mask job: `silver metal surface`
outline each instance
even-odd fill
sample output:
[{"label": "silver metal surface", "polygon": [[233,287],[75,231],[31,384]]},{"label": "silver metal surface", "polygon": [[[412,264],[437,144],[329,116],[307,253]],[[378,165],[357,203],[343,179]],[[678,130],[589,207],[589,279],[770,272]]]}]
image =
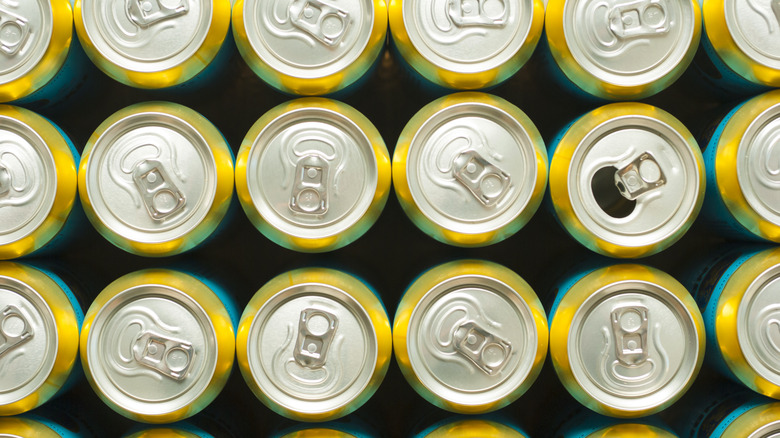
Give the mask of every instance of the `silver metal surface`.
[{"label": "silver metal surface", "polygon": [[[659,243],[676,233],[688,223],[696,205],[700,182],[698,163],[692,148],[681,134],[660,120],[643,116],[624,115],[601,124],[588,133],[578,145],[572,156],[567,184],[574,213],[589,232],[602,239],[617,245],[637,247]],[[620,170],[635,171],[643,183],[637,182],[636,187],[646,187],[630,193],[636,204],[627,216],[615,217],[603,209],[597,200],[612,195],[604,190],[619,192],[618,186],[614,185],[608,190],[602,187],[594,188],[593,184],[596,173],[608,168],[618,177]]]},{"label": "silver metal surface", "polygon": [[13,278],[0,276],[0,302],[5,306],[1,309],[0,324],[0,340],[2,344],[0,355],[0,405],[6,405],[22,399],[38,391],[48,378],[53,369],[59,345],[56,325],[52,311],[39,293],[27,284]]},{"label": "silver metal surface", "polygon": [[49,0],[26,0],[22,1],[7,1],[0,3],[0,84],[5,84],[23,77],[39,64],[50,44],[52,35],[53,21],[52,9]]},{"label": "silver metal surface", "polygon": [[754,431],[748,435],[748,438],[780,438],[780,421],[776,421],[761,426],[755,431]]},{"label": "silver metal surface", "polygon": [[641,195],[664,185],[666,181],[663,171],[652,155],[648,153],[644,153],[632,162],[620,169],[615,174],[615,183],[617,188],[624,197],[630,200],[635,200]]},{"label": "silver metal surface", "polygon": [[81,11],[85,30],[92,44],[103,57],[115,65],[126,70],[142,72],[155,72],[170,69],[193,57],[204,42],[212,19],[212,0],[123,0],[117,1],[95,0],[82,0]]},{"label": "silver metal surface", "polygon": [[749,285],[742,298],[737,311],[737,336],[741,350],[749,366],[760,376],[775,385],[780,386],[780,265],[770,268],[762,273]]},{"label": "silver metal surface", "polygon": [[283,408],[302,413],[325,413],[348,405],[363,392],[373,375],[378,353],[377,337],[368,313],[358,302],[344,291],[325,284],[312,283],[291,286],[270,298],[259,310],[249,329],[247,355],[252,376],[265,395]]},{"label": "silver metal surface", "polygon": [[585,71],[604,82],[621,86],[634,86],[648,84],[663,77],[678,66],[690,48],[696,26],[693,2],[689,1],[673,0],[606,0],[602,1],[580,0],[567,0],[564,6],[563,26],[566,42],[575,60]]},{"label": "silver metal surface", "polygon": [[402,2],[403,19],[411,44],[421,53],[424,58],[439,68],[460,73],[476,73],[496,68],[508,62],[522,48],[531,29],[534,3],[532,0],[414,0]]},{"label": "silver metal surface", "polygon": [[293,77],[306,79],[328,76],[343,70],[357,60],[369,42],[373,28],[375,10],[373,0],[244,0],[244,24],[250,45],[260,58],[274,70]]},{"label": "silver metal surface", "polygon": [[107,129],[95,143],[89,155],[85,178],[89,199],[96,214],[107,227],[124,239],[147,243],[165,242],[185,236],[206,217],[212,205],[216,189],[216,164],[209,145],[196,126],[174,116],[162,113],[140,112],[122,119]]},{"label": "silver metal surface", "polygon": [[217,358],[216,332],[206,312],[198,303],[181,291],[165,286],[150,284],[137,286],[118,293],[98,311],[88,335],[86,347],[90,372],[101,393],[121,408],[137,414],[160,415],[186,407],[201,395],[213,377]]},{"label": "silver metal surface", "polygon": [[498,229],[515,219],[527,206],[533,194],[538,171],[534,145],[528,132],[511,116],[498,108],[483,103],[462,103],[440,110],[423,123],[410,143],[406,165],[406,173],[411,194],[423,215],[442,228],[463,233],[481,233]]},{"label": "silver metal surface", "polygon": [[780,31],[780,4],[774,0],[723,0],[727,28],[734,42],[740,50],[756,63],[780,71],[780,40],[777,36]]},{"label": "silver metal surface", "polygon": [[322,238],[337,235],[351,227],[361,219],[372,203],[378,182],[378,164],[370,140],[357,124],[344,115],[328,109],[309,107],[288,112],[273,120],[255,139],[248,156],[246,179],[250,195],[256,209],[269,224],[286,235],[307,238]]},{"label": "silver metal surface", "polygon": [[737,156],[737,177],[741,191],[750,206],[761,218],[775,225],[780,225],[780,198],[778,194],[780,190],[780,103],[769,108],[756,117],[745,132],[740,141]]},{"label": "silver metal surface", "polygon": [[463,405],[486,404],[497,401],[510,394],[524,382],[532,368],[537,348],[538,336],[530,306],[507,285],[494,278],[475,275],[461,275],[450,278],[435,286],[423,296],[413,309],[408,327],[407,342],[410,365],[421,383],[437,396],[452,403]]},{"label": "silver metal surface", "polygon": [[694,378],[699,350],[695,323],[685,306],[670,292],[656,284],[639,281],[624,281],[611,284],[595,292],[576,310],[568,333],[567,346],[571,370],[578,384],[590,397],[607,406],[624,411],[640,411],[654,408],[676,397],[689,381]]},{"label": "silver metal surface", "polygon": [[6,245],[20,240],[30,235],[42,225],[53,205],[57,188],[57,178],[55,162],[48,145],[30,126],[10,117],[0,116],[0,245]]}]

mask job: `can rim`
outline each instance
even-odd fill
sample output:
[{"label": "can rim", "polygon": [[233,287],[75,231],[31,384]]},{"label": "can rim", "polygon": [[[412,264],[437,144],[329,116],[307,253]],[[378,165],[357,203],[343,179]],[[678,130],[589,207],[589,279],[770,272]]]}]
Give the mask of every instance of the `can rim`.
[{"label": "can rim", "polygon": [[732,423],[724,430],[721,436],[724,438],[738,438],[745,437],[745,431],[752,431],[748,438],[757,438],[766,437],[768,433],[776,432],[780,424],[780,403],[776,402],[772,402],[757,406],[751,409],[734,419]]}]

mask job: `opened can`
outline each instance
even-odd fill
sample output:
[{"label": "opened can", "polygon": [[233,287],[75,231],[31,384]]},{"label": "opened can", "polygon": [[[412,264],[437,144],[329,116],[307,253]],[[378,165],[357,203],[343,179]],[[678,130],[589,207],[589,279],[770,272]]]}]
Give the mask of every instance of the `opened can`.
[{"label": "opened can", "polygon": [[777,194],[780,189],[780,149],[776,147],[780,132],[780,91],[773,91],[749,100],[733,109],[720,123],[711,137],[704,153],[708,188],[701,217],[719,234],[749,240],[766,240],[780,243],[780,198]]},{"label": "opened can", "polygon": [[84,315],[82,308],[69,286],[57,275],[31,266],[8,262],[0,262],[0,415],[15,415],[36,408],[73,384],[80,373],[72,373],[77,363],[79,332]]},{"label": "opened can", "polygon": [[267,283],[253,296],[242,315],[236,342],[238,362],[244,378],[253,393],[268,407],[279,414],[298,421],[325,421],[340,418],[362,406],[375,392],[386,374],[392,352],[390,324],[382,302],[368,286],[356,278],[336,270],[316,268],[305,268],[279,275]]},{"label": "opened can", "polygon": [[390,159],[382,137],[370,121],[352,107],[336,101],[319,98],[305,98],[279,105],[260,118],[248,132],[238,153],[235,178],[238,197],[247,216],[264,235],[281,246],[299,251],[310,252],[330,251],[345,246],[363,235],[377,220],[386,203],[391,183]]},{"label": "opened can", "polygon": [[577,92],[609,100],[639,100],[657,93],[666,88],[678,79],[692,61],[698,47],[701,34],[701,10],[696,0],[642,0],[634,1],[612,0],[597,2],[589,0],[550,0],[547,5],[545,27],[552,65],[562,83]]},{"label": "opened can", "polygon": [[584,270],[565,278],[554,290],[556,294],[550,313],[550,355],[558,377],[572,396],[585,406],[598,413],[614,417],[633,418],[651,415],[671,405],[687,391],[697,375],[704,359],[705,337],[703,320],[695,301],[681,284],[670,276],[656,269],[638,265],[615,265],[603,268]]},{"label": "opened can", "polygon": [[367,74],[378,58],[385,44],[387,29],[387,8],[385,0],[346,0],[335,3],[318,0],[237,0],[233,7],[233,31],[239,52],[252,70],[268,84],[283,92],[299,95],[326,95],[345,89]]},{"label": "opened can", "polygon": [[505,100],[491,95],[471,92],[455,94],[441,98],[427,105],[409,121],[398,139],[393,158],[393,176],[396,194],[407,216],[422,230],[439,241],[456,246],[471,247],[484,246],[499,242],[514,234],[528,222],[540,205],[547,185],[548,160],[543,141],[536,127],[522,111]]},{"label": "opened can", "polygon": [[75,213],[74,204],[76,199],[77,179],[76,166],[80,158],[68,137],[55,125],[48,120],[26,109],[0,104],[0,208],[0,259],[10,259],[24,256],[38,251],[47,246],[52,249],[56,242],[68,237],[76,226],[76,218],[80,213]]},{"label": "opened can", "polygon": [[687,128],[675,118],[661,109],[640,103],[617,103],[604,106],[585,114],[559,133],[551,143],[550,188],[549,193],[551,205],[558,220],[571,236],[593,251],[613,257],[630,258],[644,257],[664,250],[682,237],[696,218],[703,203],[705,188],[705,170],[699,146]]},{"label": "opened can", "polygon": [[90,384],[99,397],[113,410],[133,420],[151,423],[171,423],[194,415],[207,406],[222,390],[231,372],[235,351],[235,325],[237,318],[235,306],[224,291],[207,279],[172,270],[150,269],[125,275],[109,285],[98,295],[86,314],[80,339],[81,361]]},{"label": "opened can", "polygon": [[396,312],[393,329],[395,356],[406,379],[419,394],[434,405],[452,412],[474,414],[490,412],[505,406],[519,398],[533,383],[541,370],[547,352],[548,336],[546,316],[541,303],[531,287],[513,271],[491,262],[464,260],[440,265],[428,271],[411,284],[403,296]]},{"label": "opened can", "polygon": [[80,198],[90,222],[109,241],[123,250],[139,255],[154,257],[174,255],[197,246],[215,231],[227,212],[233,193],[233,155],[224,138],[214,125],[195,111],[177,104],[162,102],[149,102],[130,106],[114,114],[101,124],[87,142],[79,167]]},{"label": "opened can", "polygon": [[470,90],[486,88],[497,85],[515,74],[529,59],[541,37],[544,19],[544,3],[540,0],[510,0],[497,2],[460,0],[391,0],[389,4],[389,15],[393,44],[402,57],[412,70],[434,84],[453,89]]},{"label": "opened can", "polygon": [[225,56],[217,57],[221,53],[230,53],[232,42],[228,37],[231,15],[231,0],[136,0],[116,1],[94,0],[76,0],[74,9],[75,25],[79,38],[88,56],[104,73],[123,84],[138,88],[155,89],[177,86],[197,78],[210,78],[207,72],[226,62]]}]

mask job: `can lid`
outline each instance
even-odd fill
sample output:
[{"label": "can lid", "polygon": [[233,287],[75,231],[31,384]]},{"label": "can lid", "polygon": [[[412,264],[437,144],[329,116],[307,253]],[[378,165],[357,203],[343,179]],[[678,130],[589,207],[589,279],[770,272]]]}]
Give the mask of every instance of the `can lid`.
[{"label": "can lid", "polygon": [[0,340],[0,405],[9,405],[33,394],[47,382],[57,360],[58,350],[60,342],[55,319],[49,304],[34,287],[16,278],[0,275]]},{"label": "can lid", "polygon": [[411,367],[421,384],[438,397],[455,406],[491,406],[507,397],[511,398],[527,380],[537,362],[538,346],[540,342],[532,310],[529,305],[517,291],[497,278],[473,274],[462,274],[448,278],[429,289],[416,304],[409,320],[406,343]]},{"label": "can lid", "polygon": [[[614,116],[601,123],[584,124],[585,129],[572,142],[576,145],[567,167],[566,188],[574,215],[589,233],[599,239],[624,248],[665,248],[690,226],[701,205],[704,181],[701,154],[694,140],[681,124],[650,115],[619,106],[637,104],[613,104]],[[608,106],[596,111],[608,112]]]},{"label": "can lid", "polygon": [[466,1],[430,0],[432,1],[402,1],[402,16],[408,38],[414,48],[429,62],[437,68],[451,72],[469,74],[493,70],[513,60],[526,44],[534,23],[536,1],[530,0]]},{"label": "can lid", "polygon": [[759,2],[752,0],[733,0],[722,2],[727,30],[739,50],[755,63],[776,70],[780,70],[780,38],[777,37],[777,33],[780,29],[780,4],[774,0],[770,1]]},{"label": "can lid", "polygon": [[[44,223],[49,216],[57,196],[58,184],[57,164],[47,143],[35,129],[23,120],[11,116],[15,114],[23,116],[27,114],[15,112],[11,107],[0,109],[0,174],[0,208],[0,221],[0,246],[17,242],[35,233]],[[32,123],[38,119],[31,118]]]},{"label": "can lid", "polygon": [[80,19],[85,35],[79,34],[82,39],[86,38],[90,44],[96,49],[100,56],[119,68],[133,72],[150,73],[164,71],[183,64],[197,53],[206,40],[211,27],[214,4],[213,0],[129,0],[125,1],[81,0]]},{"label": "can lid", "polygon": [[489,102],[465,99],[452,105],[443,107],[423,121],[413,135],[407,153],[405,171],[410,194],[423,216],[438,228],[462,234],[490,233],[507,226],[529,210],[529,206],[540,200],[538,182],[540,171],[546,175],[546,166],[540,169],[538,158],[541,139],[533,126],[528,126],[500,107]]},{"label": "can lid", "polygon": [[651,84],[666,77],[674,71],[681,71],[680,66],[690,58],[699,38],[700,18],[697,6],[690,0],[640,0],[627,2],[622,0],[608,0],[596,2],[588,0],[565,0],[563,9],[561,25],[566,45],[579,69],[605,83],[620,87],[635,87]]},{"label": "can lid", "polygon": [[0,9],[0,32],[4,36],[0,41],[0,84],[6,84],[24,77],[36,68],[44,57],[51,42],[53,26],[53,14],[51,2],[47,0],[28,0],[19,2],[9,2]]},{"label": "can lid", "polygon": [[14,417],[0,417],[0,435],[20,438],[34,436],[40,438],[62,438],[62,436],[43,423],[39,421],[21,416]]},{"label": "can lid", "polygon": [[610,283],[592,293],[575,310],[567,336],[568,362],[576,382],[589,398],[622,416],[631,415],[647,415],[677,399],[691,383],[701,362],[702,347],[697,327],[701,317],[696,318],[679,298],[660,284],[636,280],[625,280]]},{"label": "can lid", "polygon": [[772,224],[780,227],[780,198],[777,194],[780,189],[780,148],[776,147],[780,139],[780,102],[768,108],[758,115],[750,124],[740,141],[736,161],[738,182],[743,195],[752,209],[763,219]]},{"label": "can lid", "polygon": [[371,318],[366,309],[346,291],[329,284],[313,282],[294,284],[278,292],[265,302],[255,315],[247,334],[246,353],[249,372],[264,395],[285,411],[305,416],[321,415],[325,416],[347,407],[362,395],[373,379],[378,357],[378,339]]},{"label": "can lid", "polygon": [[774,385],[780,386],[780,303],[780,265],[774,265],[759,274],[749,285],[745,290],[738,308],[736,329],[740,348],[748,364],[754,372]]},{"label": "can lid", "polygon": [[244,26],[249,44],[257,56],[272,69],[284,75],[302,79],[316,79],[332,75],[346,69],[358,59],[371,42],[376,10],[374,0],[342,0],[336,4],[319,0],[244,0],[243,5]]},{"label": "can lid", "polygon": [[216,330],[206,311],[198,302],[184,291],[170,285],[149,283],[136,285],[116,293],[98,310],[91,322],[86,342],[81,341],[90,377],[102,397],[111,401],[114,406],[138,416],[162,416],[194,405],[207,390],[217,368],[218,354],[218,342]]},{"label": "can lid", "polygon": [[112,123],[92,138],[84,155],[88,162],[81,167],[86,176],[80,178],[92,209],[103,227],[116,237],[107,235],[108,239],[153,244],[172,241],[187,236],[203,223],[212,209],[223,179],[204,127],[196,124],[199,120],[187,120],[161,107],[152,105],[131,110],[125,110],[120,117],[109,119]]},{"label": "can lid", "polygon": [[320,239],[339,235],[349,230],[361,221],[374,202],[379,181],[379,166],[371,136],[357,122],[337,109],[317,104],[321,100],[310,100],[311,106],[303,100],[302,105],[279,114],[267,124],[254,139],[248,139],[251,145],[246,160],[246,182],[253,207],[272,228],[289,238]]}]

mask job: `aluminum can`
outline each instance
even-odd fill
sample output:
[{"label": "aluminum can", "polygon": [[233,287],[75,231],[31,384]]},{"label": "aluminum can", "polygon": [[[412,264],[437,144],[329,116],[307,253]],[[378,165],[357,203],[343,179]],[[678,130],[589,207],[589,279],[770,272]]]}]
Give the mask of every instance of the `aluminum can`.
[{"label": "aluminum can", "polygon": [[709,140],[704,153],[708,189],[701,216],[718,235],[726,235],[746,240],[767,240],[780,243],[780,198],[776,195],[780,186],[780,149],[776,147],[780,132],[780,91],[773,91],[749,100],[733,109],[720,123]]},{"label": "aluminum can", "polygon": [[690,227],[702,206],[705,188],[705,171],[700,149],[692,135],[678,120],[661,109],[640,103],[617,103],[604,106],[585,114],[560,132],[550,145],[550,204],[558,220],[571,236],[593,251],[613,257],[634,258],[655,254],[675,243]]},{"label": "aluminum can", "polygon": [[0,417],[0,436],[8,437],[41,438],[85,438],[93,435],[86,434],[78,430],[72,430],[44,417],[36,415],[25,415],[13,417]]},{"label": "aluminum can", "polygon": [[238,152],[235,175],[237,195],[248,218],[265,236],[281,246],[301,252],[323,252],[340,248],[359,238],[374,224],[385,206],[391,185],[391,168],[389,155],[381,135],[368,119],[348,105],[332,100],[320,98],[302,98],[277,106],[261,117],[248,132]]},{"label": "aluminum can", "polygon": [[572,396],[585,406],[600,414],[623,418],[635,418],[650,415],[668,407],[687,391],[697,375],[704,357],[705,339],[704,324],[696,303],[685,288],[672,277],[656,269],[639,265],[614,265],[598,269],[588,269],[565,278],[552,290],[557,291],[550,313],[550,355],[558,377]]},{"label": "aluminum can", "polygon": [[780,87],[780,41],[777,37],[777,33],[780,29],[780,9],[774,0],[765,1],[745,0],[698,0],[702,8],[704,27],[702,42],[702,49],[711,63],[704,68],[697,58],[697,65],[707,79],[718,88],[730,93],[755,94],[773,88]]},{"label": "aluminum can", "polygon": [[522,111],[505,100],[488,94],[468,92],[443,97],[427,105],[409,121],[398,139],[393,158],[393,176],[396,194],[407,216],[422,230],[437,240],[452,245],[467,247],[486,246],[503,240],[517,232],[529,221],[542,201],[547,184],[548,161],[544,143],[536,127]]},{"label": "aluminum can", "polygon": [[83,311],[72,290],[56,274],[26,265],[9,262],[0,262],[0,415],[15,415],[36,408],[73,384],[80,373],[73,373],[77,358],[79,332],[84,316]]},{"label": "aluminum can", "polygon": [[708,361],[724,375],[766,396],[780,399],[780,352],[777,332],[780,313],[780,248],[771,248],[758,251],[754,249],[723,250],[718,256],[706,260],[689,273],[689,287],[703,313],[707,336]]},{"label": "aluminum can", "polygon": [[[373,430],[370,426],[362,421],[353,414],[335,421],[314,424],[310,423],[296,423],[296,424],[271,433],[269,438],[378,438],[380,435]],[[388,435],[387,431],[382,435]]]},{"label": "aluminum can", "polygon": [[71,232],[73,221],[79,214],[73,214],[77,188],[77,177],[76,164],[80,158],[68,137],[55,125],[46,119],[26,109],[0,104],[0,208],[0,259],[12,259],[33,253],[47,246],[53,247],[57,241],[66,238]]},{"label": "aluminum can", "polygon": [[330,94],[343,89],[353,84],[366,74],[377,61],[385,43],[387,31],[387,8],[385,0],[343,0],[338,2],[317,0],[236,0],[233,9],[233,32],[239,52],[251,69],[268,84],[285,93],[308,96]]},{"label": "aluminum can", "polygon": [[497,2],[481,0],[389,0],[389,19],[393,42],[397,50],[412,70],[429,81],[443,87],[466,90],[480,89],[497,85],[515,74],[529,59],[541,37],[544,19],[544,3],[540,0],[510,0]]},{"label": "aluminum can", "polygon": [[113,79],[129,86],[148,89],[167,88],[183,84],[201,76],[208,77],[207,70],[218,67],[216,60],[221,49],[229,51],[232,43],[228,37],[231,15],[231,0],[137,0],[117,1],[95,0],[76,0],[74,11],[75,25],[78,36],[87,54],[96,66]]},{"label": "aluminum can", "polygon": [[620,438],[631,437],[654,438],[676,438],[677,436],[665,426],[656,421],[627,422],[626,420],[622,420],[596,415],[589,411],[588,413],[579,415],[568,421],[555,433],[554,437],[567,438]]},{"label": "aluminum can", "polygon": [[447,437],[452,438],[492,437],[499,438],[526,438],[528,435],[523,431],[515,426],[507,424],[488,418],[466,418],[460,417],[453,419],[451,418],[438,423],[415,435],[414,438],[443,438]]},{"label": "aluminum can", "polygon": [[195,247],[212,234],[225,216],[232,198],[233,186],[233,155],[226,141],[216,127],[195,111],[177,104],[162,102],[148,102],[130,106],[112,115],[97,128],[86,145],[79,167],[80,198],[88,219],[105,238],[121,249],[139,255],[154,257],[174,255]]},{"label": "aluminum can", "polygon": [[701,34],[701,10],[695,0],[609,0],[601,2],[586,0],[549,0],[546,11],[545,28],[550,53],[565,85],[601,99],[614,100],[636,100],[651,96],[666,88],[678,79],[692,61],[698,47]]},{"label": "aluminum can", "polygon": [[122,435],[126,438],[215,438],[213,435],[197,427],[187,423],[176,423],[165,427],[147,428]]},{"label": "aluminum can", "polygon": [[373,395],[387,372],[392,351],[392,340],[389,321],[381,300],[365,283],[340,271],[318,268],[304,268],[279,275],[267,283],[253,296],[242,315],[236,340],[238,361],[243,377],[254,394],[268,407],[279,414],[298,421],[325,421],[337,419],[359,408]]},{"label": "aluminum can", "polygon": [[205,408],[222,390],[232,369],[235,352],[235,325],[237,321],[237,311],[229,296],[215,284],[207,279],[172,270],[150,269],[127,274],[107,286],[95,299],[86,314],[80,339],[81,361],[88,381],[101,400],[115,411],[133,420],[149,423],[170,423],[190,417]]},{"label": "aluminum can", "polygon": [[432,404],[452,412],[468,414],[486,413],[508,405],[521,396],[533,383],[541,370],[547,351],[548,335],[545,311],[533,290],[521,277],[507,268],[487,261],[463,260],[443,264],[426,272],[411,284],[403,296],[396,311],[393,329],[395,357],[406,379],[417,392]]}]

